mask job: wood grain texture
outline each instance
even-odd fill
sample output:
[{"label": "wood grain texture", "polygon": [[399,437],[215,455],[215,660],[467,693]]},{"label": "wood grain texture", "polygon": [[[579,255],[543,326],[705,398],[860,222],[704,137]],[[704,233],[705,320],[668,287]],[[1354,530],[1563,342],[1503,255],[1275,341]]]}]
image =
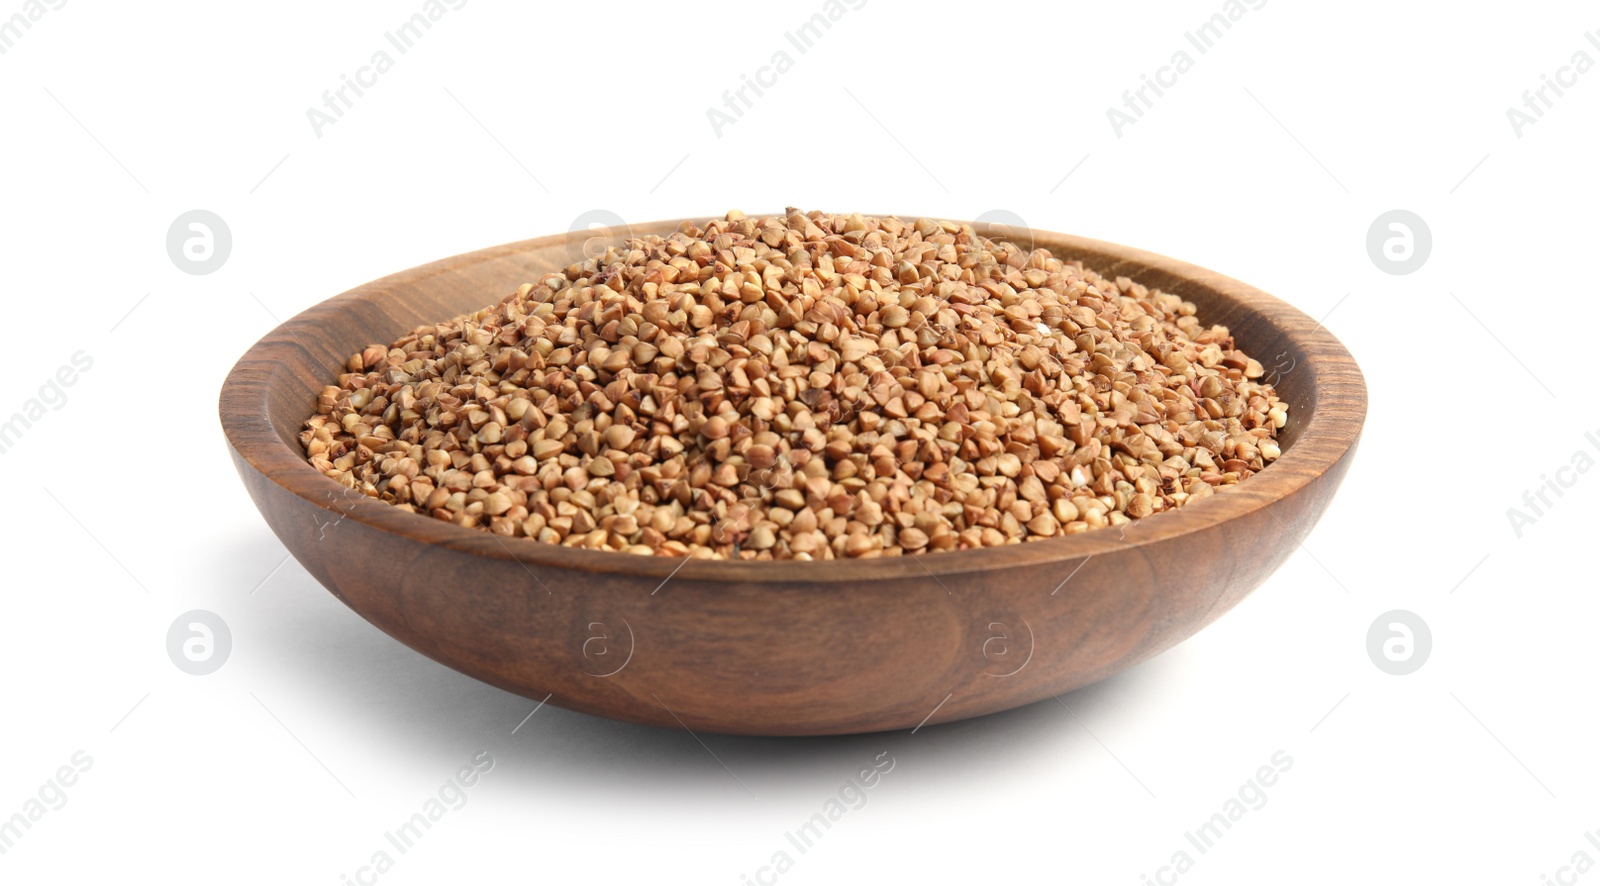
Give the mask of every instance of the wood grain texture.
[{"label": "wood grain texture", "polygon": [[[804,736],[879,731],[957,720],[1028,704],[1102,679],[1168,649],[1226,612],[1275,570],[1318,521],[1350,465],[1366,413],[1366,386],[1353,358],[1330,332],[1286,303],[1230,278],[1153,253],[1065,235],[1033,231],[1034,243],[1110,276],[1125,275],[1196,302],[1202,322],[1228,325],[1242,349],[1279,374],[1278,389],[1291,408],[1281,457],[1256,476],[1200,502],[1114,529],[1001,548],[858,561],[776,562],[681,560],[564,548],[455,526],[348,491],[308,465],[295,436],[348,355],[371,343],[389,343],[408,330],[486,306],[535,276],[570,264],[589,232],[527,240],[454,257],[386,277],[327,300],[279,326],[250,349],[227,375],[220,396],[221,419],[238,472],[269,526],[305,568],[348,606],[382,630],[441,663],[517,694],[601,716],[702,732]],[[671,233],[678,221],[635,226],[632,235]]]}]

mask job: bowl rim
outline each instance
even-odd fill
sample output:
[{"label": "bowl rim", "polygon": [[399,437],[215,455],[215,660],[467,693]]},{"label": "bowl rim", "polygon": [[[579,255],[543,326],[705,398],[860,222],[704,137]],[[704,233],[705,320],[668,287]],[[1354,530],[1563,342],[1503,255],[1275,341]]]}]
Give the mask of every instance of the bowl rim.
[{"label": "bowl rim", "polygon": [[[383,298],[387,294],[472,265],[518,253],[578,244],[593,236],[585,229],[514,242],[453,256],[388,275],[315,304],[278,325],[250,347],[227,373],[218,396],[223,434],[239,459],[276,485],[331,515],[423,543],[529,566],[578,571],[714,583],[779,583],[822,584],[970,574],[998,568],[1070,563],[1105,553],[1134,550],[1264,511],[1276,520],[1268,505],[1298,493],[1343,459],[1359,440],[1367,408],[1366,383],[1352,355],[1323,325],[1280,299],[1230,277],[1156,253],[1099,240],[1033,229],[1033,243],[1109,277],[1158,274],[1178,279],[1182,285],[1162,284],[1167,292],[1198,289],[1255,314],[1284,335],[1301,356],[1296,371],[1309,371],[1316,396],[1310,419],[1279,458],[1252,477],[1202,501],[1128,524],[1118,533],[1104,529],[1001,547],[900,556],[818,561],[673,558],[564,547],[525,538],[507,538],[407,511],[344,487],[313,468],[296,445],[282,440],[272,423],[268,407],[274,376],[283,366],[321,362],[296,335],[327,327],[330,318]],[[627,226],[627,236],[671,233],[685,218]]]}]

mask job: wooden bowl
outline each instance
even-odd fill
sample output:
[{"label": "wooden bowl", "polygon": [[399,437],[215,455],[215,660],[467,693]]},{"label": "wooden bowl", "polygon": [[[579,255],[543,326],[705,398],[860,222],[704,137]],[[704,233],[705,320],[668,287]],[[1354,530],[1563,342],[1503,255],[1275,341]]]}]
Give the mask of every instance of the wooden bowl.
[{"label": "wooden bowl", "polygon": [[[1366,413],[1366,385],[1351,355],[1321,324],[1274,297],[1222,275],[1149,252],[1066,235],[1033,231],[1034,243],[1110,276],[1125,276],[1196,302],[1202,322],[1228,325],[1241,348],[1264,364],[1291,408],[1281,457],[1260,473],[1218,495],[1128,526],[1001,548],[852,561],[770,562],[688,560],[573,549],[463,528],[348,491],[307,464],[296,434],[349,354],[413,329],[492,304],[519,284],[571,263],[588,231],[497,246],[396,273],[322,302],[279,326],[248,350],[226,377],[220,396],[221,420],[240,476],[269,526],[305,568],[350,608],[391,636],[445,665],[512,692],[600,716],[701,732],[777,735],[843,734],[919,727],[1010,709],[1098,681],[1166,650],[1229,610],[1278,568],[1317,522],[1349,467]],[[679,221],[635,226],[632,234],[668,234]]]}]

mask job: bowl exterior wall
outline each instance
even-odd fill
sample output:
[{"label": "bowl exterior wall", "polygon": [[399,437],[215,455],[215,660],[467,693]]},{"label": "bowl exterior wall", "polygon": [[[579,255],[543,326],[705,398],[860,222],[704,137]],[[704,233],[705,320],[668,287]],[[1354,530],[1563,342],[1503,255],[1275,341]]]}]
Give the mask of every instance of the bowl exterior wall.
[{"label": "bowl exterior wall", "polygon": [[[1313,527],[1348,467],[1350,455],[1300,493],[1214,529],[1059,563],[1022,564],[967,573],[842,583],[793,581],[708,582],[649,576],[604,574],[477,556],[339,518],[274,483],[236,454],[238,473],[275,534],[318,581],[368,622],[438,662],[512,692],[563,707],[627,721],[707,732],[771,735],[820,735],[892,730],[983,715],[1034,702],[1095,682],[1161,653],[1231,609],[1275,571]],[[1137,541],[1138,523],[1123,535]]]}]

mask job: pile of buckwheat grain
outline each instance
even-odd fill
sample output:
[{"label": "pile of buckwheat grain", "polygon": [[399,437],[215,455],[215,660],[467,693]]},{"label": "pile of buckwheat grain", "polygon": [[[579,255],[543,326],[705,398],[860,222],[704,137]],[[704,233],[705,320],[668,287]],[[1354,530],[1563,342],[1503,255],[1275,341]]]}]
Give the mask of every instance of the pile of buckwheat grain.
[{"label": "pile of buckwheat grain", "polygon": [[739,212],[662,237],[648,236],[522,286],[492,307],[430,326],[352,356],[336,384],[324,388],[300,438],[312,466],[350,489],[441,520],[553,544],[678,557],[833,559],[990,547],[1115,526],[1204,498],[1255,473],[1275,458],[1287,408],[1223,327],[1201,325],[1193,304],[1122,278],[1111,280],[1041,249],[1028,253],[955,222],[804,213],[792,208],[782,217],[750,218]]}]

